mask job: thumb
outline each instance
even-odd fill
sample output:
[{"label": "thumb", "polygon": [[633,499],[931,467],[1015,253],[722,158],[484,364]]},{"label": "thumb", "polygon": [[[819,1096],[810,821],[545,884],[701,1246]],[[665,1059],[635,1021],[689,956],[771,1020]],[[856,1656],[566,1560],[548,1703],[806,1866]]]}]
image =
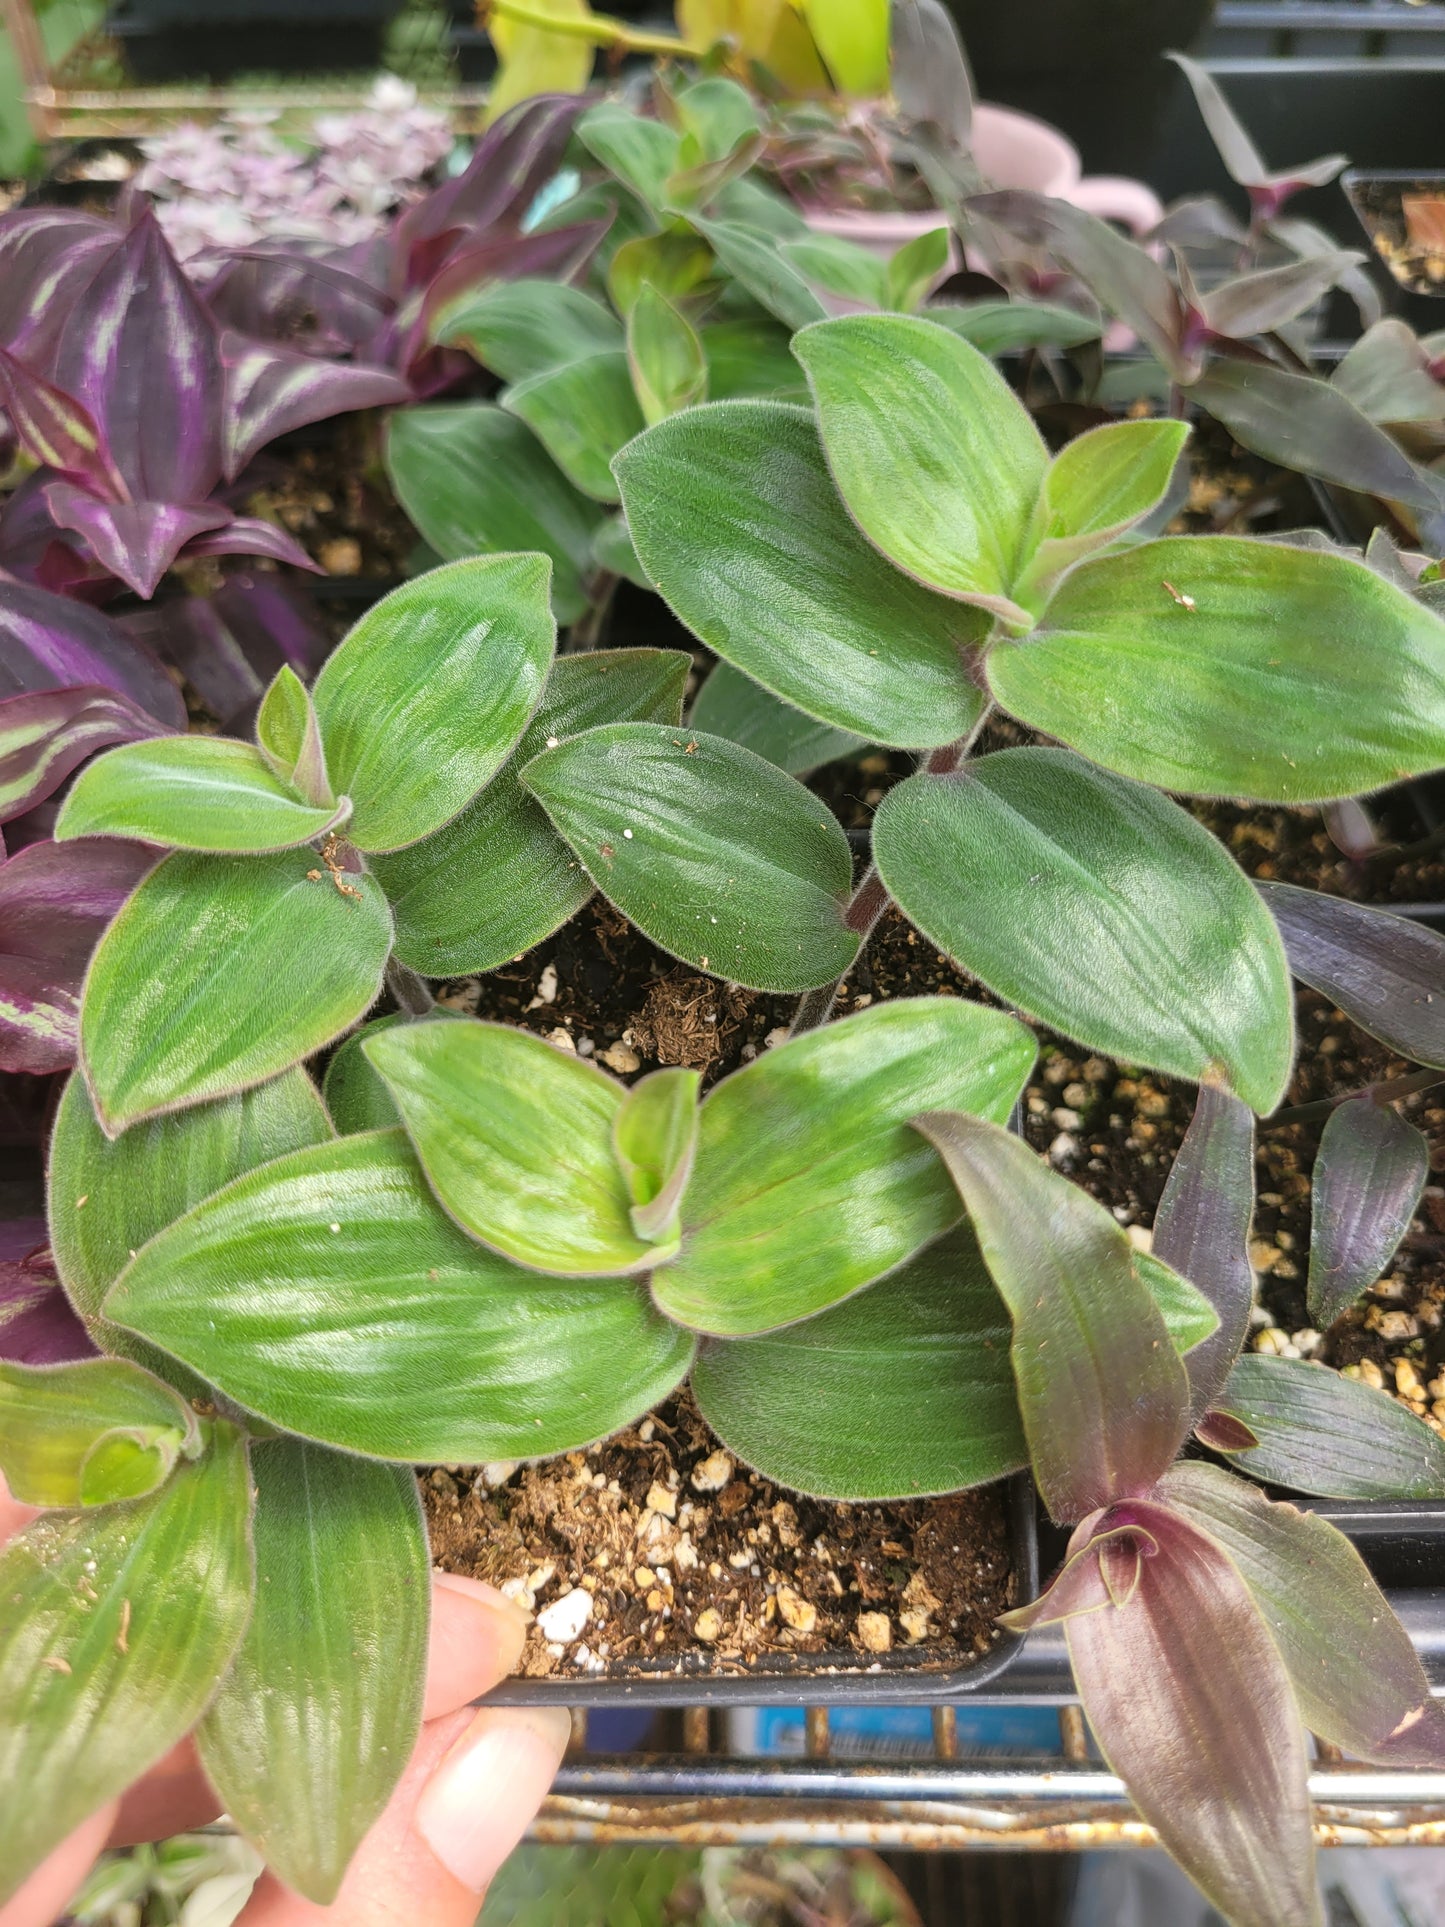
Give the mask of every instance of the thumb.
[{"label": "thumb", "polygon": [[468,1708],[429,1723],[388,1807],[362,1844],[332,1905],[324,1908],[295,1895],[269,1874],[264,1875],[236,1927],[320,1927],[323,1922],[349,1927],[473,1927],[480,1897],[499,1866],[520,1840],[559,1767],[570,1732],[570,1715],[555,1708]]}]

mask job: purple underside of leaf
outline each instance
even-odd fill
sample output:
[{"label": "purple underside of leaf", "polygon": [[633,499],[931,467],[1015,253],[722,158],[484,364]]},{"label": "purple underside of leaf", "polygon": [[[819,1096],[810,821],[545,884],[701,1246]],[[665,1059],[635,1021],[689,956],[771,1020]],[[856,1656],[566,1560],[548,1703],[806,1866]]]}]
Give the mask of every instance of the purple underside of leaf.
[{"label": "purple underside of leaf", "polygon": [[1424,1134],[1390,1106],[1366,1096],[1349,1100],[1330,1113],[1312,1174],[1312,1212],[1308,1299],[1311,1318],[1323,1329],[1332,1324],[1384,1271],[1409,1226],[1429,1173],[1430,1149]]},{"label": "purple underside of leaf", "polygon": [[0,342],[40,367],[47,367],[59,330],[80,294],[122,242],[120,230],[110,222],[78,210],[55,208],[16,209],[0,218]]},{"label": "purple underside of leaf", "polygon": [[1322,1917],[1315,1879],[1304,1732],[1280,1653],[1237,1567],[1213,1540],[1164,1504],[1136,1502],[1132,1510],[1149,1532],[1139,1542],[1138,1582],[1126,1606],[1074,1613],[1064,1622],[1077,1690],[1102,1751],[1165,1846],[1235,1927],[1316,1927]]},{"label": "purple underside of leaf", "polygon": [[0,822],[19,816],[50,795],[89,755],[116,744],[143,740],[171,733],[170,729],[128,699],[96,684],[73,688],[37,691],[0,700]]},{"label": "purple underside of leaf", "polygon": [[88,838],[69,843],[42,842],[29,845],[0,866],[0,1069],[38,1074],[66,1068],[75,1060],[78,999],[81,983],[91,954],[109,922],[158,855],[147,846],[112,839]]},{"label": "purple underside of leaf", "polygon": [[[0,1258],[0,1358],[25,1365],[57,1364],[97,1354],[58,1280],[48,1253],[36,1251],[33,1255]],[[41,1220],[40,1244],[46,1234]]]},{"label": "purple underside of leaf", "polygon": [[297,540],[278,525],[259,518],[235,516],[217,529],[203,533],[187,543],[177,559],[183,562],[204,556],[247,555],[266,558],[314,573],[325,573],[323,566],[310,556]]},{"label": "purple underside of leaf", "polygon": [[99,685],[129,699],[167,727],[184,728],[186,715],[181,695],[155,655],[126,633],[117,622],[86,604],[27,584],[0,579],[0,698],[33,691],[85,685]]},{"label": "purple underside of leaf", "polygon": [[234,519],[229,511],[217,504],[140,500],[124,503],[103,502],[68,482],[56,481],[47,486],[47,499],[58,524],[80,534],[101,563],[144,599],[150,597],[183,548],[197,536],[222,528]]},{"label": "purple underside of leaf", "polygon": [[422,336],[429,335],[438,313],[449,304],[492,281],[536,277],[568,281],[589,261],[611,223],[600,220],[579,223],[534,234],[488,238],[460,248],[448,260],[427,287],[418,322]]},{"label": "purple underside of leaf", "polygon": [[108,500],[124,500],[128,491],[113,462],[104,437],[87,408],[0,347],[0,400],[32,459]]},{"label": "purple underside of leaf", "polygon": [[258,449],[291,430],[342,413],[407,401],[410,393],[405,382],[385,368],[330,361],[227,333],[220,340],[226,379],[225,476],[233,480]]},{"label": "purple underside of leaf", "polygon": [[150,209],[142,207],[122,244],[81,295],[65,323],[57,346],[53,380],[87,407],[105,435],[114,461],[137,504],[194,504],[204,501],[221,476],[224,386],[217,329],[171,251]]},{"label": "purple underside of leaf", "polygon": [[1223,1386],[1247,1334],[1253,1294],[1253,1275],[1247,1249],[1254,1199],[1254,1119],[1249,1107],[1227,1090],[1206,1083],[1199,1087],[1194,1114],[1171,1170],[1154,1222],[1153,1254],[1187,1279],[1207,1298],[1219,1317],[1218,1329],[1188,1353],[1184,1361],[1191,1384],[1191,1421],[1197,1421]]}]

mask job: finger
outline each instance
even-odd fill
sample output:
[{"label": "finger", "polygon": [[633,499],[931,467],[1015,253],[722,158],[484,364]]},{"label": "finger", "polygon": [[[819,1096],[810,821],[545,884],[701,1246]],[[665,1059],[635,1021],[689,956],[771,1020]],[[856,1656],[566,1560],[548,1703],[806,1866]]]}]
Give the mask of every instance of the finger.
[{"label": "finger", "polygon": [[82,1823],[28,1878],[19,1890],[0,1909],[0,1927],[47,1927],[61,1915],[76,1893],[104,1845],[116,1811],[115,1803],[110,1803]]},{"label": "finger", "polygon": [[429,1721],[477,1700],[514,1670],[520,1658],[530,1617],[517,1603],[485,1583],[455,1574],[434,1573],[429,1654],[423,1718]]},{"label": "finger", "polygon": [[386,1811],[364,1841],[331,1907],[319,1907],[287,1891],[271,1875],[264,1876],[236,1927],[341,1927],[472,1927],[485,1883],[519,1840],[556,1772],[571,1728],[566,1712],[537,1709],[487,1709],[451,1714],[425,1727],[418,1749]]},{"label": "finger", "polygon": [[185,1738],[167,1754],[120,1800],[119,1812],[106,1843],[112,1848],[161,1839],[209,1824],[221,1813],[221,1804],[204,1776],[191,1738]]},{"label": "finger", "polygon": [[39,1515],[40,1509],[20,1503],[11,1497],[2,1476],[0,1476],[0,1545],[15,1536]]}]

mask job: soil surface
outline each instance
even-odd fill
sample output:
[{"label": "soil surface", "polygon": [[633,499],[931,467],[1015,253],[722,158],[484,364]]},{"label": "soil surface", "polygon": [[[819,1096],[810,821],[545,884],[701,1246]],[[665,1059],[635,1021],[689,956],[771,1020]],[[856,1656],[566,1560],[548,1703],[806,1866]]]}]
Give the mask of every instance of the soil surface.
[{"label": "soil surface", "polygon": [[967,1665],[1002,1637],[994,1618],[1017,1601],[1004,1487],[891,1506],[822,1504],[771,1485],[722,1451],[685,1393],[604,1444],[536,1465],[433,1469],[421,1482],[436,1563],[483,1578],[537,1611],[520,1670],[527,1677],[645,1671],[777,1674],[827,1656],[832,1670],[906,1671]]}]

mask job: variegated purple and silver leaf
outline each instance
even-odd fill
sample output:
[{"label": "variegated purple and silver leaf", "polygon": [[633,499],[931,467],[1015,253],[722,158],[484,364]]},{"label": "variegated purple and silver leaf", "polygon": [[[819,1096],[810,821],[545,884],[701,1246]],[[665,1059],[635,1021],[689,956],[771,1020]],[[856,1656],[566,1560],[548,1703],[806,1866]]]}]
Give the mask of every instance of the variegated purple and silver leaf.
[{"label": "variegated purple and silver leaf", "polygon": [[34,843],[0,865],[0,1070],[39,1074],[66,1068],[75,1062],[80,988],[89,959],[104,930],[159,854],[147,846],[110,839],[88,838],[61,845],[50,841]]},{"label": "variegated purple and silver leaf", "polygon": [[10,495],[0,500],[0,580],[11,578],[61,595],[109,593],[112,579],[56,522],[43,492],[54,478],[44,469],[30,473]]},{"label": "variegated purple and silver leaf", "polygon": [[1337,1106],[1326,1123],[1312,1173],[1312,1217],[1307,1295],[1310,1318],[1320,1329],[1326,1329],[1381,1276],[1408,1229],[1430,1171],[1430,1146],[1422,1133],[1391,1106],[1364,1093]]},{"label": "variegated purple and silver leaf", "polygon": [[1328,1520],[1285,1503],[1271,1502],[1255,1487],[1209,1464],[1193,1460],[1174,1467],[1161,1484],[1161,1496],[1219,1544],[1239,1569],[1278,1646],[1306,1727],[1353,1758],[1387,1766],[1445,1765],[1445,1709],[1432,1699],[1425,1671],[1408,1636],[1354,1547]]},{"label": "variegated purple and silver leaf", "polygon": [[157,657],[110,617],[85,603],[19,582],[0,579],[0,699],[35,691],[98,685],[128,699],[167,728],[184,728],[186,716],[181,694]]},{"label": "variegated purple and silver leaf", "polygon": [[63,1363],[95,1354],[96,1350],[61,1286],[48,1247],[44,1218],[0,1222],[0,1359],[31,1366]]},{"label": "variegated purple and silver leaf", "polygon": [[225,379],[224,474],[232,481],[261,447],[289,431],[340,414],[407,401],[411,391],[401,378],[382,367],[330,361],[228,332],[220,337]]},{"label": "variegated purple and silver leaf", "polygon": [[121,243],[121,232],[112,222],[80,210],[51,207],[13,210],[0,218],[0,342],[43,372],[48,371],[59,330],[82,292]]},{"label": "variegated purple and silver leaf", "polygon": [[70,483],[58,481],[47,485],[47,499],[58,525],[81,535],[96,558],[139,596],[148,600],[187,544],[200,535],[224,527],[234,519],[229,510],[216,504],[160,500],[138,500],[120,503],[105,502]]},{"label": "variegated purple and silver leaf", "polygon": [[1445,939],[1414,921],[1372,907],[1292,885],[1267,883],[1256,885],[1280,930],[1292,974],[1329,998],[1357,1024],[1407,1058],[1424,1065],[1445,1069]]},{"label": "variegated purple and silver leaf", "polygon": [[323,566],[310,556],[297,540],[278,525],[260,518],[235,516],[220,527],[202,534],[187,543],[177,558],[182,563],[206,556],[244,555],[269,559],[317,574],[325,573]]},{"label": "variegated purple and silver leaf", "polygon": [[287,663],[309,683],[329,652],[332,639],[321,626],[308,599],[292,590],[279,575],[242,570],[229,574],[213,596],[166,597],[122,618],[127,631],[181,673],[203,702],[228,730],[247,734],[257,704],[278,670]]},{"label": "variegated purple and silver leaf", "polygon": [[[363,354],[396,305],[384,288],[332,260],[316,258],[297,245],[294,249],[283,246],[226,251],[215,256],[215,273],[200,282],[206,304],[221,327],[254,339],[277,343],[313,355]],[[212,264],[207,257],[187,264],[194,279]]]},{"label": "variegated purple and silver leaf", "polygon": [[55,792],[72,772],[93,753],[118,744],[149,739],[173,732],[128,698],[98,684],[38,690],[0,700],[0,823],[21,815]]},{"label": "variegated purple and silver leaf", "polygon": [[1206,1082],[1199,1087],[1194,1113],[1166,1182],[1153,1227],[1152,1254],[1190,1281],[1209,1300],[1220,1320],[1217,1330],[1186,1354],[1184,1362],[1190,1379],[1191,1423],[1197,1423],[1225,1383],[1248,1332],[1254,1278],[1248,1256],[1248,1240],[1254,1202],[1254,1116],[1248,1106],[1226,1089]]},{"label": "variegated purple and silver leaf", "polygon": [[108,441],[111,455],[137,504],[201,504],[221,477],[224,383],[217,329],[147,206],[142,206],[114,256],[106,262],[72,308],[59,338],[52,379],[89,409]]},{"label": "variegated purple and silver leaf", "polygon": [[127,488],[111,458],[105,438],[86,407],[40,376],[8,351],[0,347],[0,403],[32,460],[107,500],[126,500]]},{"label": "variegated purple and silver leaf", "polygon": [[447,306],[493,282],[533,277],[568,282],[586,265],[607,233],[610,222],[598,220],[577,223],[530,234],[490,237],[461,248],[448,259],[426,289],[419,316],[420,332],[430,340],[439,316]]}]

